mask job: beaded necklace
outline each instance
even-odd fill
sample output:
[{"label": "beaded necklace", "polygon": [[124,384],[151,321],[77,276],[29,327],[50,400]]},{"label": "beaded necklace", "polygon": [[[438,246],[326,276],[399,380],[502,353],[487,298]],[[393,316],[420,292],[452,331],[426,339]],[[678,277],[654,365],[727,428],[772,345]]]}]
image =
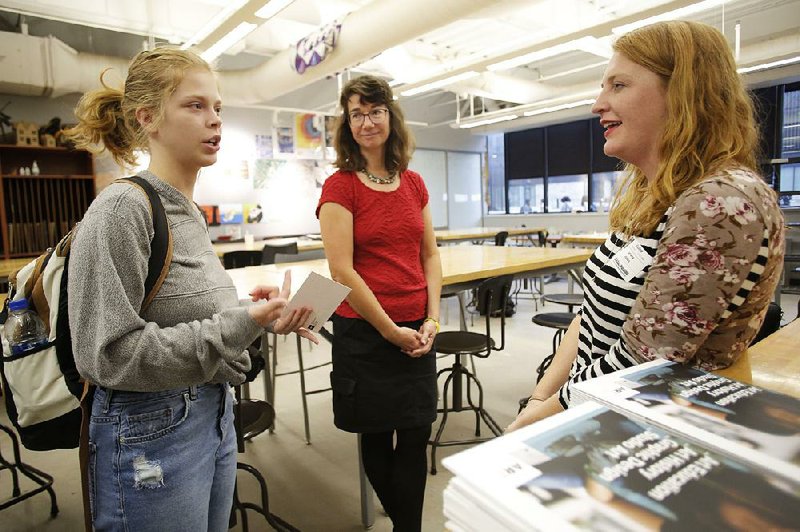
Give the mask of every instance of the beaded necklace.
[{"label": "beaded necklace", "polygon": [[394,182],[397,175],[395,171],[385,178],[380,177],[372,174],[368,172],[366,168],[364,168],[360,171],[365,174],[369,180],[375,183],[380,184],[390,184]]}]

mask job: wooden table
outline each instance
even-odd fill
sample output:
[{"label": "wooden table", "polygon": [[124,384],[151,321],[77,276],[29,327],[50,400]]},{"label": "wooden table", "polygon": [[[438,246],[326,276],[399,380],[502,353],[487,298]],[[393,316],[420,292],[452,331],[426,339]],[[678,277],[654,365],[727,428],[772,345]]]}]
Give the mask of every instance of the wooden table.
[{"label": "wooden table", "polygon": [[540,227],[520,227],[516,228],[510,227],[476,227],[472,228],[435,230],[437,242],[442,243],[453,243],[457,242],[493,239],[498,232],[507,231],[510,237],[517,236],[530,236],[546,233],[546,228]]},{"label": "wooden table", "polygon": [[222,257],[224,253],[232,251],[249,250],[261,250],[266,244],[277,246],[289,244],[296,242],[298,246],[298,253],[323,249],[323,244],[321,239],[313,239],[305,237],[299,238],[275,238],[258,240],[254,241],[252,245],[248,245],[244,241],[230,242],[217,242],[212,244],[215,252],[217,256]]},{"label": "wooden table", "polygon": [[[499,231],[507,231],[510,236],[530,236],[545,232],[545,228],[536,227],[528,228],[482,227],[474,228],[447,230],[435,230],[437,242],[442,243],[451,243],[492,239]],[[275,238],[255,240],[249,247],[244,241],[228,242],[216,242],[212,244],[216,253],[220,258],[225,252],[244,250],[260,250],[267,244],[278,246],[296,242],[298,246],[298,252],[320,250],[324,248],[321,238],[298,237],[300,238]]]},{"label": "wooden table", "polygon": [[609,235],[608,233],[593,233],[589,234],[563,234],[559,244],[586,245],[597,247],[604,243],[607,239]]},{"label": "wooden table", "polygon": [[9,275],[15,271],[16,271],[24,266],[36,257],[28,257],[26,258],[17,258],[0,260],[0,280],[6,281]]},{"label": "wooden table", "polygon": [[[543,275],[582,267],[591,255],[590,250],[562,248],[506,247],[461,245],[439,248],[442,263],[444,288],[451,292],[459,291],[473,287],[482,280],[494,276],[508,274],[523,277],[532,274]],[[323,259],[258,266],[228,270],[241,299],[249,298],[248,293],[256,284],[281,285],[284,273],[288,269],[292,270],[293,286],[295,290],[311,271],[330,278],[327,260]]]},{"label": "wooden table", "polygon": [[790,323],[756,344],[748,348],[744,355],[732,366],[714,373],[762,387],[766,389],[800,398],[800,319],[796,319]]}]

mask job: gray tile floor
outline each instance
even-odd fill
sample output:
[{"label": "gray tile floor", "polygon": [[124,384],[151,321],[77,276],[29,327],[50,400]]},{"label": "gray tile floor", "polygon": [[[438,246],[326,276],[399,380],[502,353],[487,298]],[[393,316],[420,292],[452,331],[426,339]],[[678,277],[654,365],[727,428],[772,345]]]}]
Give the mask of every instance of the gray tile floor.
[{"label": "gray tile floor", "polygon": [[[333,426],[329,392],[309,396],[312,444],[305,445],[298,376],[279,377],[276,394],[277,428],[274,434],[261,434],[249,443],[241,460],[258,468],[268,480],[271,510],[303,531],[361,531],[356,444],[355,436],[338,430]],[[519,399],[531,391],[535,367],[550,350],[552,331],[532,324],[530,318],[536,311],[531,301],[520,300],[517,314],[508,321],[508,344],[506,350],[475,362],[486,393],[486,407],[502,427],[513,419]],[[28,452],[23,450],[24,461],[53,475],[60,511],[56,519],[49,519],[49,497],[41,494],[0,513],[0,529],[7,531],[77,531],[83,528],[77,451]],[[428,477],[423,529],[433,531],[443,530],[442,493],[451,475],[439,463],[439,474]],[[466,412],[450,416],[445,434],[449,438],[469,438],[472,433],[474,416]],[[280,343],[279,363],[282,370],[297,367],[293,340]],[[330,358],[330,348],[324,343],[306,354],[307,366]],[[798,295],[785,295],[781,301],[785,312],[784,322],[794,319],[797,313]],[[325,387],[329,368],[321,368],[308,373],[308,388]],[[253,500],[257,485],[241,474],[240,489],[244,499]],[[11,493],[11,477],[6,470],[0,473],[0,500],[5,500]],[[377,504],[377,514],[373,531],[380,532],[391,530],[391,523]],[[250,530],[270,530],[263,519],[251,513]],[[457,329],[457,312],[455,302],[451,300],[449,323],[445,328]],[[566,282],[546,284],[547,293],[566,292]],[[10,446],[6,437],[0,435],[0,450],[7,459],[10,455]],[[251,388],[254,397],[263,396],[263,385],[257,381]],[[440,448],[438,459],[456,452],[460,447]],[[556,311],[565,309],[549,303],[543,310]],[[0,409],[0,423],[8,423],[4,409]],[[451,363],[447,357],[439,361],[440,368]],[[483,322],[476,319],[475,328],[483,327]],[[176,529],[166,525],[163,530]]]}]

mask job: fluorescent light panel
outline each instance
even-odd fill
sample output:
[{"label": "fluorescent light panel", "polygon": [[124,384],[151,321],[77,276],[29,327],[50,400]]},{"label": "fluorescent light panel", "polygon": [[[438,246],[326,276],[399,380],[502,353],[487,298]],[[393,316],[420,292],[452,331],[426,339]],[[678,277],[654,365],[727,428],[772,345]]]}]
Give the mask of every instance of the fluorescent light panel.
[{"label": "fluorescent light panel", "polygon": [[193,36],[180,47],[182,49],[187,49],[201,42],[217,29],[237,11],[246,4],[248,0],[233,0],[226,7],[221,10],[211,19]]},{"label": "fluorescent light panel", "polygon": [[476,122],[463,123],[459,125],[459,128],[466,129],[507,121],[513,120],[518,118],[518,115],[515,114],[511,115],[507,115],[496,117],[489,119],[474,121]]},{"label": "fluorescent light panel", "polygon": [[411,89],[401,92],[401,96],[412,96],[443,87],[447,85],[475,77],[479,75],[478,72],[473,71],[469,71],[436,81]]},{"label": "fluorescent light panel", "polygon": [[571,41],[528,53],[509,59],[498,62],[487,66],[487,70],[491,71],[506,70],[519,66],[543,60],[573,51],[578,50],[610,59],[612,52],[610,44],[606,41],[589,36],[585,36]]},{"label": "fluorescent light panel", "polygon": [[555,74],[545,76],[541,76],[537,81],[541,82],[550,80],[578,73],[588,70],[607,65],[610,61],[600,61],[602,62],[593,63],[589,65],[555,73]]},{"label": "fluorescent light panel", "polygon": [[[595,104],[595,98],[585,99],[547,107],[524,112],[522,116],[529,117],[569,109],[582,106]],[[512,120],[519,118],[518,114],[497,116],[489,119],[472,121],[459,124],[459,128],[467,129]]]},{"label": "fluorescent light panel", "polygon": [[271,18],[296,1],[294,0],[272,0],[267,3],[255,13],[255,16],[266,20]]},{"label": "fluorescent light panel", "polygon": [[744,74],[749,73],[776,68],[793,64],[800,62],[800,56],[795,56],[795,57],[784,59],[752,66],[748,67],[744,67],[737,69],[737,73]]},{"label": "fluorescent light panel", "polygon": [[211,62],[246,36],[259,26],[247,22],[243,22],[202,53],[201,57],[208,62]]},{"label": "fluorescent light panel", "polygon": [[571,102],[549,107],[528,111],[523,113],[525,117],[536,116],[536,115],[545,114],[562,110],[569,109],[586,105],[593,105],[596,99],[585,99],[580,101]]}]

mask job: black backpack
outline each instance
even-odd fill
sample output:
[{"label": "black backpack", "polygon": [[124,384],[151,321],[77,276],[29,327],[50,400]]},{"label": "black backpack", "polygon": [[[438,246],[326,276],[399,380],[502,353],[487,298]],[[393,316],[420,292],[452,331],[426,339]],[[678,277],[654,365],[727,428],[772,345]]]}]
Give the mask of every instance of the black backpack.
[{"label": "black backpack", "polygon": [[[8,416],[19,434],[22,444],[28,449],[37,451],[78,448],[81,426],[81,404],[85,385],[75,366],[69,326],[67,281],[70,250],[74,231],[74,227],[57,245],[9,276],[9,294],[0,317],[0,323],[6,323],[9,301],[27,298],[31,309],[36,312],[45,324],[49,342],[33,350],[13,356],[4,337],[0,371]],[[123,180],[141,189],[150,202],[154,230],[142,311],[148,306],[158,291],[168,272],[172,257],[172,239],[165,210],[157,192],[144,178],[133,176]]]}]

